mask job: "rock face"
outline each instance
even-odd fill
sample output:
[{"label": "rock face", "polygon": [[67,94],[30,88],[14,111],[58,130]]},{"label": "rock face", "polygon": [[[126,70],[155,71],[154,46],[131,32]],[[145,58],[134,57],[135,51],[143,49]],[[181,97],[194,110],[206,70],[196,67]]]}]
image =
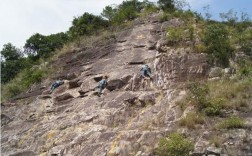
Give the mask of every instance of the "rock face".
[{"label": "rock face", "polygon": [[[183,21],[175,19],[160,24],[158,14],[154,14],[144,19],[138,19],[133,22],[132,28],[123,30],[112,38],[105,41],[95,43],[94,47],[82,49],[78,49],[60,56],[54,63],[54,65],[63,67],[65,70],[58,73],[57,77],[61,77],[69,80],[69,85],[64,84],[55,90],[51,97],[46,95],[46,88],[25,100],[18,100],[12,105],[6,105],[2,107],[1,144],[3,155],[42,155],[61,156],[65,155],[94,156],[111,156],[115,155],[124,156],[134,155],[141,156],[149,156],[153,155],[153,149],[158,146],[158,139],[169,134],[176,125],[182,114],[180,107],[176,104],[176,100],[185,96],[175,87],[190,79],[207,79],[209,71],[209,66],[205,55],[197,53],[188,53],[185,48],[179,50],[170,48],[166,39],[166,26],[172,25],[175,26],[183,24]],[[99,97],[94,95],[94,89],[104,74],[109,75],[109,83],[103,94]],[[141,79],[139,71],[143,64],[148,64],[152,70],[153,81]],[[207,150],[208,142],[203,146],[197,146],[201,152]],[[235,146],[237,153],[245,154],[238,144]],[[250,144],[246,144],[248,147],[246,152],[251,154],[251,140]],[[249,135],[250,140],[252,135],[246,131],[243,134]],[[208,149],[208,151],[216,152],[216,149]],[[86,95],[79,98],[79,94]],[[39,96],[43,91],[45,95]],[[194,140],[198,139],[197,135]]]}]

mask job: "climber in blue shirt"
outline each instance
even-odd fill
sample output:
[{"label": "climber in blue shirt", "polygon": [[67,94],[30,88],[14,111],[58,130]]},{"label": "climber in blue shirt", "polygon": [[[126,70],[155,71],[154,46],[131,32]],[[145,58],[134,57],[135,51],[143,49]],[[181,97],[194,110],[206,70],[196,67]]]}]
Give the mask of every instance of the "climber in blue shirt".
[{"label": "climber in blue shirt", "polygon": [[151,76],[151,69],[150,68],[147,64],[143,66],[140,71],[142,79],[143,78],[147,78],[145,77],[152,79]]},{"label": "climber in blue shirt", "polygon": [[58,80],[56,80],[56,81],[52,83],[50,93],[51,93],[58,87],[63,84],[64,84],[64,81],[60,79]]},{"label": "climber in blue shirt", "polygon": [[107,82],[108,76],[104,76],[103,78],[99,83],[97,87],[98,89],[98,95],[100,95],[101,94],[103,89],[107,86]]}]

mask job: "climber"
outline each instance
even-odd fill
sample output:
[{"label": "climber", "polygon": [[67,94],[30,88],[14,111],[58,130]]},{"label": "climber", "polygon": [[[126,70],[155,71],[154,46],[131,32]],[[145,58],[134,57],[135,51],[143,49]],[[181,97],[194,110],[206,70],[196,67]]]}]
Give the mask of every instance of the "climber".
[{"label": "climber", "polygon": [[107,86],[107,82],[108,76],[105,75],[105,77],[104,75],[102,80],[101,80],[96,88],[98,88],[98,95],[99,97],[102,93],[102,90]]},{"label": "climber", "polygon": [[152,80],[151,75],[151,69],[150,68],[147,64],[143,66],[140,71],[141,73],[141,78],[145,78],[143,79],[147,78],[151,78],[149,79]]},{"label": "climber", "polygon": [[61,79],[57,80],[56,81],[52,83],[51,87],[50,94],[58,87],[63,84],[64,84],[64,81]]}]

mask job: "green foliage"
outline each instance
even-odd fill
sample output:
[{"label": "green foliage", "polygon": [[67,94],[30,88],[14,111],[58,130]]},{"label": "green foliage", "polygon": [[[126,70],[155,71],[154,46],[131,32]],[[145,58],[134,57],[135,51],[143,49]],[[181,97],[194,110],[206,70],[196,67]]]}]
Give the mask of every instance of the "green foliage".
[{"label": "green foliage", "polygon": [[189,37],[191,41],[194,39],[194,28],[195,27],[191,26],[189,28]]},{"label": "green foliage", "polygon": [[16,96],[22,92],[25,91],[33,84],[41,82],[43,78],[47,76],[50,71],[46,68],[31,68],[27,69],[22,70],[15,78],[2,87],[2,99],[4,100],[15,97]]},{"label": "green foliage", "polygon": [[150,1],[147,0],[143,1],[144,10],[148,12],[155,12],[159,10],[159,8],[152,2],[148,2]]},{"label": "green foliage", "polygon": [[181,134],[176,133],[172,133],[168,138],[161,138],[159,144],[159,146],[156,152],[158,156],[189,156],[189,153],[192,149],[193,151],[193,145],[188,139],[184,138]]},{"label": "green foliage", "polygon": [[209,10],[210,9],[210,5],[207,5],[203,7],[203,9],[205,13],[205,17],[207,21],[211,21],[210,20],[212,16],[212,15]]},{"label": "green foliage", "polygon": [[192,112],[193,113],[189,113],[183,118],[179,121],[179,125],[181,126],[185,126],[189,128],[190,129],[194,129],[196,124],[203,124],[204,122],[204,117],[200,114]]},{"label": "green foliage", "polygon": [[189,89],[192,95],[191,98],[194,102],[199,108],[200,110],[207,107],[209,104],[209,103],[206,98],[207,94],[209,93],[209,89],[207,85],[205,84],[201,84],[196,82],[194,83],[193,83],[189,85]]},{"label": "green foliage", "polygon": [[228,24],[231,24],[229,25],[234,26],[238,20],[237,13],[238,12],[236,12],[232,9],[231,9],[226,13],[222,13],[218,14],[221,16],[219,17],[223,19],[221,20],[228,22]]},{"label": "green foliage", "polygon": [[210,143],[215,145],[215,147],[221,147],[221,146],[223,142],[223,138],[219,137],[221,136],[215,135],[213,136],[211,136]]},{"label": "green foliage", "polygon": [[17,48],[10,43],[6,43],[8,44],[3,45],[3,49],[1,51],[1,55],[4,59],[4,60],[8,61],[9,60],[17,60],[21,58],[23,56],[21,50]]},{"label": "green foliage", "polygon": [[199,53],[205,53],[206,51],[206,49],[205,45],[201,44],[196,44],[194,47],[195,51]]},{"label": "green foliage", "polygon": [[191,99],[196,106],[197,106],[199,110],[204,112],[207,116],[211,116],[220,115],[221,111],[222,108],[225,101],[224,99],[218,98],[214,99],[208,98],[208,96],[210,92],[209,86],[207,84],[193,83],[189,86],[189,89],[192,95],[191,94]]},{"label": "green foliage", "polygon": [[108,27],[109,23],[100,16],[96,16],[92,14],[85,12],[82,16],[74,18],[73,22],[72,20],[72,25],[69,29],[68,33],[71,39],[77,39],[81,36],[86,35],[91,35],[95,32],[99,32],[97,31],[102,28]]},{"label": "green foliage", "polygon": [[[240,26],[240,23],[238,23],[237,30],[238,30],[237,35],[238,33],[237,37],[238,35],[238,42],[241,47],[241,50],[246,54],[250,56],[252,56],[252,43],[251,45],[252,39],[252,30],[250,29],[246,29],[242,28],[246,26],[242,26],[242,23]],[[252,26],[252,22],[250,25]]]},{"label": "green foliage", "polygon": [[249,61],[242,60],[240,63],[239,61],[240,65],[239,74],[238,72],[239,76],[239,78],[243,79],[247,79],[247,77],[249,81],[252,81],[252,63]]},{"label": "green foliage", "polygon": [[14,78],[24,66],[23,60],[25,60],[21,57],[23,57],[23,55],[20,49],[18,49],[10,43],[4,45],[2,50],[1,51],[1,82],[2,84],[7,82]]},{"label": "green foliage", "polygon": [[217,124],[217,128],[222,129],[228,129],[239,128],[243,128],[245,127],[245,123],[244,120],[238,117],[234,117],[236,116],[232,117],[226,119],[220,123]]},{"label": "green foliage", "polygon": [[21,77],[21,81],[25,88],[26,88],[35,83],[37,83],[41,82],[42,78],[45,76],[47,71],[44,69],[25,69],[22,74],[23,74],[22,79]]},{"label": "green foliage", "polygon": [[53,34],[48,36],[45,36],[38,33],[37,33],[33,35],[27,40],[26,41],[24,48],[25,48],[25,53],[31,58],[35,61],[39,59],[40,58],[48,58],[50,55],[51,57],[52,52],[58,48],[62,48],[64,44],[68,41],[68,36],[64,33]]},{"label": "green foliage", "polygon": [[102,11],[101,16],[106,18],[110,21],[114,18],[117,11],[117,9],[112,7],[113,6],[107,6],[103,9],[103,13]]},{"label": "green foliage", "polygon": [[140,11],[144,8],[144,6],[145,2],[140,2],[137,0],[131,0],[129,1],[123,1],[118,7],[114,17],[112,19],[112,23],[118,25],[125,22],[126,21],[132,20],[139,16]]},{"label": "green foliage", "polygon": [[158,3],[161,9],[167,12],[171,12],[175,11],[175,7],[174,0],[159,0]]},{"label": "green foliage", "polygon": [[225,67],[229,66],[229,58],[231,58],[232,54],[232,49],[230,44],[229,35],[227,28],[224,25],[220,24],[213,24],[206,27],[204,42],[207,48],[207,52],[209,53],[211,58],[213,59],[212,62],[213,63],[216,65],[221,65]]},{"label": "green foliage", "polygon": [[167,33],[168,40],[172,42],[174,44],[180,41],[182,41],[183,37],[182,33],[183,35],[183,29],[181,28],[168,28]]},{"label": "green foliage", "polygon": [[3,86],[2,91],[3,89],[2,94],[2,98],[0,99],[4,100],[15,96],[21,93],[22,91],[22,87],[17,84],[13,83],[9,83],[11,84],[7,84],[7,86]]},{"label": "green foliage", "polygon": [[208,116],[213,116],[220,115],[221,111],[221,110],[224,106],[225,101],[226,103],[225,99],[221,98],[215,98],[217,99],[212,99],[208,104],[204,110],[205,114]]}]

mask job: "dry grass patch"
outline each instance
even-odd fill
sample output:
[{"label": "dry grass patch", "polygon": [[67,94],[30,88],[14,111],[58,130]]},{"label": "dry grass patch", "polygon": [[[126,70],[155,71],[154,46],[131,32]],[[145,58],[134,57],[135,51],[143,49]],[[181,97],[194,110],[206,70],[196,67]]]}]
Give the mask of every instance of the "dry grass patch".
[{"label": "dry grass patch", "polygon": [[204,123],[204,119],[203,115],[202,115],[198,113],[192,112],[193,113],[189,113],[183,118],[179,121],[179,125],[182,126],[188,127],[190,129],[194,129],[195,127],[195,125],[200,124],[204,124],[205,122]]},{"label": "dry grass patch", "polygon": [[233,116],[235,117],[230,117],[224,120],[219,123],[216,124],[216,128],[219,129],[227,129],[240,128],[244,128],[245,126],[245,121],[241,118],[237,117]]}]

